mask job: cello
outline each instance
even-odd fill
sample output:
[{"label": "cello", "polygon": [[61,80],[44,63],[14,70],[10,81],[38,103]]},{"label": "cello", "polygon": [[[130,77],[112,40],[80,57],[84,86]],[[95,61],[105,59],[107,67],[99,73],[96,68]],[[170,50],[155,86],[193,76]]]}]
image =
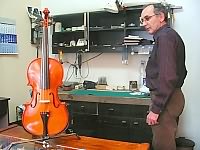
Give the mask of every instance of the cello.
[{"label": "cello", "polygon": [[69,121],[69,113],[65,104],[59,100],[58,93],[58,87],[62,84],[63,72],[63,68],[59,61],[53,58],[49,58],[48,53],[48,36],[49,16],[49,11],[46,7],[43,12],[44,14],[44,18],[42,21],[43,32],[42,41],[42,53],[41,58],[34,59],[29,65],[27,71],[28,85],[32,86],[32,96],[31,101],[23,105],[25,108],[22,115],[22,125],[26,131],[33,135],[47,137],[52,136],[62,132],[68,127]]}]

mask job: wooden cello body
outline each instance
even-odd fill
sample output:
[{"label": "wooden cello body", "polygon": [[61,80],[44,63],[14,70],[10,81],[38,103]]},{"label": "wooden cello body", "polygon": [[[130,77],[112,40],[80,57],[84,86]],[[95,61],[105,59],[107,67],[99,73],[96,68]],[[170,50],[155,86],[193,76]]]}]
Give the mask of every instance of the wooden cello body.
[{"label": "wooden cello body", "polygon": [[63,74],[63,68],[61,64],[57,60],[48,57],[48,16],[49,12],[47,8],[44,11],[45,16],[43,22],[43,27],[42,50],[42,58],[38,58],[34,60],[29,64],[27,72],[28,83],[32,88],[33,93],[32,94],[32,98],[29,103],[24,104],[25,108],[22,117],[22,122],[24,129],[33,135],[37,135],[40,136],[47,137],[58,134],[63,131],[68,127],[69,115],[67,108],[65,104],[59,100],[58,93],[58,87],[62,84]]}]

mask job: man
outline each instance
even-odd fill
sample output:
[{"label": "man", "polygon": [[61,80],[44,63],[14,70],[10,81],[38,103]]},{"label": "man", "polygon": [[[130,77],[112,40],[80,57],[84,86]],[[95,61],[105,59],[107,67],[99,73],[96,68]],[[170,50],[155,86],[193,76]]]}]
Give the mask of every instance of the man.
[{"label": "man", "polygon": [[141,22],[145,28],[148,33],[153,35],[155,43],[153,50],[147,64],[146,69],[146,84],[150,91],[152,104],[150,105],[149,112],[146,119],[147,124],[151,126],[153,135],[152,146],[154,150],[176,150],[176,145],[175,140],[176,132],[178,124],[178,119],[183,110],[185,101],[184,96],[181,90],[185,78],[187,73],[185,65],[185,47],[183,42],[181,38],[177,32],[167,25],[168,13],[166,9],[163,5],[159,4],[151,4],[144,8],[141,14]]}]

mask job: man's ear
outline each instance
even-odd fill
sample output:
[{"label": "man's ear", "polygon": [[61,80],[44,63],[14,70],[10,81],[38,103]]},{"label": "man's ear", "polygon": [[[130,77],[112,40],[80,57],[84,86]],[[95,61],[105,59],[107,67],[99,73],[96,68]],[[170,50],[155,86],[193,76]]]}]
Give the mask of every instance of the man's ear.
[{"label": "man's ear", "polygon": [[160,12],[160,22],[163,22],[165,20],[165,16],[164,13]]}]

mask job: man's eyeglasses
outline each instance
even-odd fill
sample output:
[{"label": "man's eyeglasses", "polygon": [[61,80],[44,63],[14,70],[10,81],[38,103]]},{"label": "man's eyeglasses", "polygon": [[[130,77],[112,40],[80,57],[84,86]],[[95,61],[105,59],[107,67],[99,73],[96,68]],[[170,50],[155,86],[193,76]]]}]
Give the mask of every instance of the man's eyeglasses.
[{"label": "man's eyeglasses", "polygon": [[157,15],[159,14],[155,14],[150,16],[145,16],[144,18],[140,18],[140,23],[142,24],[146,21],[150,21],[152,17],[156,16]]}]

